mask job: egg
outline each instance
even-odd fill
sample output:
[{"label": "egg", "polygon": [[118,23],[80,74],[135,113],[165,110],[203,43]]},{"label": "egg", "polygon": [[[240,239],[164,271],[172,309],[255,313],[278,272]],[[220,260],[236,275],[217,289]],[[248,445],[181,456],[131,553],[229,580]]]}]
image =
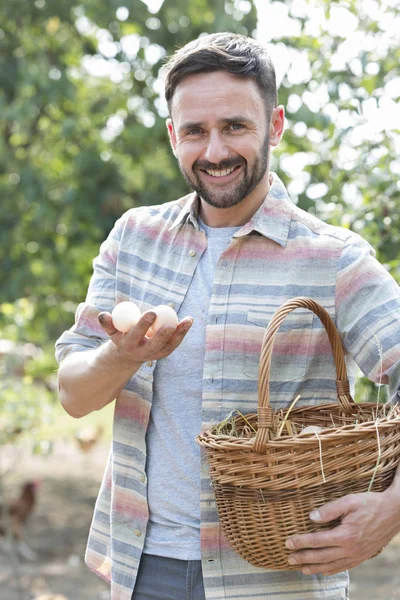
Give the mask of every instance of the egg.
[{"label": "egg", "polygon": [[175,328],[178,324],[178,317],[174,309],[169,306],[165,305],[160,305],[151,310],[156,314],[156,318],[151,327],[154,333],[158,331],[162,326],[167,325],[173,325]]},{"label": "egg", "polygon": [[141,317],[141,312],[138,306],[132,302],[128,301],[123,301],[115,306],[112,312],[112,319],[114,327],[119,331],[125,333],[132,327],[136,324]]},{"label": "egg", "polygon": [[321,429],[324,429],[318,426],[309,426],[307,427],[301,431],[302,435],[304,433],[317,433],[323,430]]}]

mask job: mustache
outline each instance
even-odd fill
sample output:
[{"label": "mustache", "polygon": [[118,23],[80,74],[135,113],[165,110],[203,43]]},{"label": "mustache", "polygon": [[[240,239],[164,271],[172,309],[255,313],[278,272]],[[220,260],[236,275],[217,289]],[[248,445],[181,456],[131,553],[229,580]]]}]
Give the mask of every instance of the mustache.
[{"label": "mustache", "polygon": [[227,169],[234,168],[243,164],[243,160],[233,159],[226,159],[218,163],[213,163],[205,161],[196,160],[193,165],[192,169],[194,170],[198,169],[203,170],[223,170]]}]

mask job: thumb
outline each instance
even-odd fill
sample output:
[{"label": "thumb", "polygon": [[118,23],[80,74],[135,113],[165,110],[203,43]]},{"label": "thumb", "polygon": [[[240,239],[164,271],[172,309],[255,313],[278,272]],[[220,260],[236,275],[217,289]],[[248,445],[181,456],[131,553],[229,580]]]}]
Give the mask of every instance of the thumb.
[{"label": "thumb", "polygon": [[341,498],[334,500],[323,505],[317,509],[312,511],[309,516],[312,521],[322,523],[326,523],[337,519],[342,517],[352,511],[354,508],[351,496],[348,495]]},{"label": "thumb", "polygon": [[108,312],[100,312],[98,315],[98,320],[102,328],[107,334],[111,336],[117,332],[117,330],[114,326],[112,321],[112,317],[110,313]]}]

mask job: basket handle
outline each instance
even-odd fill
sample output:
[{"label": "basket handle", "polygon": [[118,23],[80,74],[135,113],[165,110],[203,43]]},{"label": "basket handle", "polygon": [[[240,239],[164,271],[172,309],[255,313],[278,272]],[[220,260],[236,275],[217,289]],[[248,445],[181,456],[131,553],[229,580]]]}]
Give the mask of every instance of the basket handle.
[{"label": "basket handle", "polygon": [[254,445],[254,452],[264,453],[267,442],[270,438],[272,423],[273,411],[270,405],[269,393],[270,371],[273,345],[278,329],[287,315],[296,309],[302,307],[310,310],[318,316],[325,328],[329,338],[335,363],[337,376],[336,384],[338,400],[344,412],[349,415],[354,413],[354,407],[349,386],[342,343],[340,336],[329,314],[322,306],[312,299],[304,297],[298,297],[285,302],[274,314],[264,335],[259,366],[258,391],[258,425]]}]

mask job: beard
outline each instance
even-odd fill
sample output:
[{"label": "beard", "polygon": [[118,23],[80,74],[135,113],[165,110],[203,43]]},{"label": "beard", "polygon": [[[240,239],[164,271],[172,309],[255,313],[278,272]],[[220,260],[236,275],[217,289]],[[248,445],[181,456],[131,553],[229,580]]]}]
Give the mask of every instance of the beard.
[{"label": "beard", "polygon": [[[246,161],[241,157],[237,157],[224,160],[217,164],[198,160],[194,162],[191,173],[185,170],[178,159],[179,167],[184,178],[190,188],[194,191],[209,205],[216,208],[229,208],[239,203],[251,193],[264,177],[269,164],[269,136],[267,135],[264,140],[253,166],[251,169]],[[228,184],[226,189],[213,189],[212,185],[205,184],[200,177],[199,170],[222,170],[235,168],[239,166],[243,168],[243,175],[240,181],[234,184]]]}]

